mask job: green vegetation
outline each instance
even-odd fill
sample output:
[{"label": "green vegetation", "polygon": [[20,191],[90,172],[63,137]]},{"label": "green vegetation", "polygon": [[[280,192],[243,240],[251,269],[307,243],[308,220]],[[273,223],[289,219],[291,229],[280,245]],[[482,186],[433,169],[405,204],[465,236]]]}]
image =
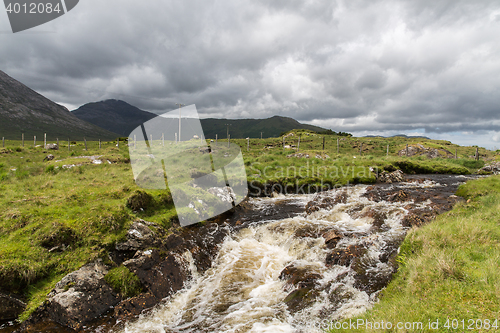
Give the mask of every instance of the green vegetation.
[{"label": "green vegetation", "polygon": [[143,291],[142,286],[139,279],[135,274],[131,272],[124,266],[120,266],[111,269],[106,275],[105,278],[106,282],[118,293],[124,298],[133,297],[139,295]]},{"label": "green vegetation", "polygon": [[[382,293],[379,303],[369,312],[351,321],[363,320],[367,322],[390,322],[394,325],[399,322],[406,323],[423,322],[423,329],[379,330],[384,331],[428,332],[428,322],[439,322],[439,332],[457,332],[453,327],[453,319],[458,319],[459,331],[464,331],[472,324],[472,328],[479,331],[495,331],[499,328],[500,298],[500,227],[500,176],[494,176],[489,178],[472,181],[460,187],[458,193],[468,201],[456,205],[453,210],[438,217],[434,222],[419,229],[411,230],[403,243],[397,260],[400,267],[394,279]],[[471,320],[482,319],[482,324]],[[347,330],[363,332],[371,330]],[[466,328],[462,329],[462,318]],[[451,327],[445,327],[447,320]],[[488,319],[490,328],[486,329]],[[496,321],[497,328],[492,327]]]},{"label": "green vegetation", "polygon": [[[6,141],[6,147],[0,147],[0,266],[0,288],[2,292],[22,294],[29,305],[21,318],[25,319],[45,299],[46,295],[63,276],[98,258],[106,260],[108,253],[118,241],[124,240],[128,229],[134,221],[141,218],[156,223],[167,230],[167,235],[177,217],[170,192],[166,190],[142,190],[134,181],[128,148],[124,141],[116,148],[116,142],[103,142],[100,150],[98,143],[89,141],[87,151],[83,142],[75,142],[69,151],[65,142],[58,151],[47,151],[26,142],[23,148],[20,141]],[[444,141],[398,138],[358,138],[334,135],[322,135],[306,130],[292,131],[285,139],[285,145],[290,147],[283,150],[283,138],[251,139],[249,152],[246,139],[231,140],[241,146],[250,186],[261,186],[272,184],[286,185],[291,193],[301,186],[330,187],[350,183],[374,183],[376,169],[392,171],[400,168],[408,172],[473,173],[485,163],[470,158],[475,152],[475,147],[460,147]],[[422,156],[408,158],[397,156],[397,152],[408,144],[412,145],[417,143],[458,153],[458,159],[435,158],[431,160]],[[172,181],[181,181],[186,177],[206,174],[210,171],[200,169],[188,153],[175,158],[179,179],[168,179]],[[112,281],[131,279],[124,271],[117,270],[111,277]],[[496,158],[495,153],[480,148],[479,153],[484,160]],[[227,141],[219,139],[217,147],[221,153]],[[56,157],[50,161],[43,161],[49,153]],[[298,145],[299,133],[301,138],[299,151],[293,147]],[[387,145],[390,145],[390,156],[386,156]],[[114,285],[116,289],[130,296],[118,286]],[[309,158],[302,157],[298,154],[307,154]],[[340,144],[337,153],[337,138]],[[99,165],[94,160],[103,161]]]}]

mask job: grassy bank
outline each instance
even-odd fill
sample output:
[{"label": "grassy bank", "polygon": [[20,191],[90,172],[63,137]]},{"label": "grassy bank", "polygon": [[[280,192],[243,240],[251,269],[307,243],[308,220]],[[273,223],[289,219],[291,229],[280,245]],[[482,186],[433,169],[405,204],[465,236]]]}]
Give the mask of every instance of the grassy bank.
[{"label": "grassy bank", "polygon": [[[0,292],[16,294],[28,302],[28,308],[21,318],[25,319],[45,299],[46,295],[64,275],[99,257],[108,261],[108,252],[113,249],[116,242],[124,239],[127,231],[132,222],[140,218],[153,222],[168,230],[176,219],[176,214],[169,191],[164,190],[147,190],[146,206],[140,207],[130,200],[140,188],[135,184],[129,158],[128,147],[122,142],[118,148],[115,142],[105,142],[100,149],[97,142],[88,142],[87,151],[83,142],[74,143],[69,150],[65,142],[59,151],[48,151],[27,143],[21,148],[21,141],[6,141],[6,148],[0,147],[0,250]],[[442,141],[395,138],[361,138],[325,136],[325,149],[323,150],[323,136],[302,131],[284,139],[288,147],[283,151],[281,138],[251,139],[249,152],[246,140],[234,140],[242,149],[249,182],[258,187],[267,184],[288,185],[289,193],[304,185],[311,185],[320,188],[326,185],[330,187],[351,183],[374,183],[376,169],[389,171],[401,169],[408,173],[472,173],[483,165],[484,161],[474,161],[469,156],[475,152],[475,147],[461,147]],[[407,145],[417,143],[440,149],[457,150],[458,159],[439,158],[430,160],[425,157],[398,157],[396,153]],[[481,157],[490,159],[496,157],[492,152],[480,148]],[[120,277],[114,276],[113,281],[128,281],[126,276]],[[56,158],[51,161],[43,161],[50,152]],[[102,163],[97,165],[90,156],[97,156]],[[291,146],[298,145],[299,133],[301,138],[300,150]],[[390,154],[386,157],[387,145],[390,145]]]},{"label": "grassy bank", "polygon": [[[467,201],[459,204],[451,211],[438,217],[435,221],[421,228],[410,231],[402,245],[398,259],[399,269],[394,279],[382,293],[380,300],[371,311],[351,321],[363,324],[359,329],[332,329],[331,332],[343,331],[358,332],[372,331],[366,323],[370,322],[374,325],[383,321],[386,329],[379,331],[418,332],[453,332],[470,330],[481,331],[496,331],[500,326],[500,242],[500,176],[496,176],[469,182],[459,188],[458,194],[464,197]],[[439,323],[438,330],[429,329],[429,323]],[[406,328],[396,329],[397,323],[409,323]],[[388,321],[394,326],[392,330],[387,328]],[[418,328],[418,322],[422,322],[422,327]]]}]

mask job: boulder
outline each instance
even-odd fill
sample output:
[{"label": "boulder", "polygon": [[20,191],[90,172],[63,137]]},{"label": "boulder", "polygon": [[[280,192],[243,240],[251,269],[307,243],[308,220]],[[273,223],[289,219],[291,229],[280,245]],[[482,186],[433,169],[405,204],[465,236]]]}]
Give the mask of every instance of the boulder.
[{"label": "boulder", "polygon": [[54,155],[50,154],[46,156],[43,161],[50,161],[54,159],[55,158]]},{"label": "boulder", "polygon": [[345,266],[350,266],[353,261],[357,258],[359,258],[365,254],[367,250],[363,246],[359,245],[351,245],[346,248],[342,249],[336,249],[327,255],[326,260],[326,267],[330,267],[334,265]]},{"label": "boulder", "polygon": [[157,250],[150,250],[148,251],[139,251],[134,258],[124,262],[123,265],[127,267],[130,271],[137,275],[141,282],[156,299],[158,301],[170,295],[183,288],[185,282],[189,275],[188,266],[184,259],[179,255],[175,254],[168,255],[165,259],[161,258]]},{"label": "boulder", "polygon": [[487,165],[480,169],[479,168],[479,172],[488,173],[497,175],[500,174],[500,162],[494,162]]},{"label": "boulder", "polygon": [[8,295],[0,294],[0,321],[15,320],[24,310],[27,305],[23,302],[13,297]]},{"label": "boulder", "polygon": [[379,176],[377,177],[378,181],[385,183],[391,183],[404,181],[404,173],[400,170],[395,170],[397,171],[389,172],[383,171],[377,175]]},{"label": "boulder", "polygon": [[54,150],[59,150],[59,146],[56,144],[46,144],[45,147],[45,149]]},{"label": "boulder", "polygon": [[321,209],[325,209],[327,210],[333,208],[336,204],[343,203],[347,202],[348,195],[346,190],[339,190],[333,193],[331,192],[319,193],[315,195],[315,196],[311,201],[307,203],[305,210],[308,215],[312,213]]},{"label": "boulder", "polygon": [[454,155],[449,151],[445,149],[427,148],[420,144],[415,145],[408,145],[408,149],[404,148],[398,152],[398,156],[404,156],[408,155],[408,157],[415,156],[426,156],[431,159],[439,157],[454,158]]},{"label": "boulder", "polygon": [[127,234],[127,240],[121,243],[117,243],[115,247],[119,251],[132,251],[143,250],[156,244],[158,240],[156,234],[145,224],[145,220],[140,222],[134,222],[130,228]]},{"label": "boulder", "polygon": [[108,271],[106,267],[101,260],[97,261],[86,265],[78,270],[67,275],[60,281],[56,285],[54,289],[49,293],[45,310],[50,318],[54,321],[65,326],[78,330],[87,323],[97,318],[112,308],[122,300],[105,281],[104,278]]}]

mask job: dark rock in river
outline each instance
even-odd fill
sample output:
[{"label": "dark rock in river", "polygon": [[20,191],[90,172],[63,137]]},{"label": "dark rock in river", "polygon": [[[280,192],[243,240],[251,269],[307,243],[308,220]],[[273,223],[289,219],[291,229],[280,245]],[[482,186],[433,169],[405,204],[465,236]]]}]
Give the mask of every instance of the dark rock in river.
[{"label": "dark rock in river", "polygon": [[0,294],[0,320],[13,320],[17,318],[24,310],[26,306],[25,303],[11,296],[7,295]]},{"label": "dark rock in river", "polygon": [[143,252],[139,251],[137,256],[123,263],[128,269],[137,275],[141,282],[158,301],[181,289],[184,285],[184,283],[189,275],[187,264],[183,258],[179,255],[173,254],[169,255],[163,260],[156,249]]},{"label": "dark rock in river", "polygon": [[335,194],[332,198],[331,194],[320,193],[316,194],[314,198],[309,202],[307,204],[305,210],[308,215],[316,211],[323,209],[327,210],[332,208],[336,205],[340,203],[346,203],[348,196],[348,194],[345,189],[335,191]]},{"label": "dark rock in river", "polygon": [[350,266],[354,259],[360,257],[366,253],[366,249],[360,245],[351,245],[346,248],[342,249],[336,249],[327,255],[326,260],[326,265],[329,267],[334,265],[345,266]]}]

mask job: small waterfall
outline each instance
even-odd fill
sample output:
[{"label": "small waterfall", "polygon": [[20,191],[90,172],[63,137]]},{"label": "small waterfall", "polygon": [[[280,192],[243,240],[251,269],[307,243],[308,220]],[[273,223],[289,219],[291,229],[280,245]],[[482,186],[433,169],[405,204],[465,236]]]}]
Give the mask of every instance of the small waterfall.
[{"label": "small waterfall", "polygon": [[[167,299],[153,310],[126,324],[122,332],[153,332],[157,333],[184,332],[318,332],[330,321],[354,316],[370,309],[377,298],[378,292],[387,284],[395,270],[394,259],[408,229],[401,224],[410,207],[423,209],[432,204],[431,199],[416,203],[412,199],[400,201],[371,200],[366,193],[369,186],[359,185],[313,195],[293,195],[252,199],[250,204],[264,214],[274,206],[288,202],[304,207],[311,201],[335,202],[329,207],[323,207],[293,216],[273,220],[267,219],[250,222],[246,227],[227,237],[221,245],[219,253],[211,268],[201,275],[196,272],[196,265],[191,265],[193,277],[183,290]],[[424,181],[389,185],[380,188],[381,192],[402,189],[426,189],[447,186],[433,181]],[[340,236],[334,244],[327,244],[327,235],[332,232]],[[186,252],[186,258],[192,263],[191,255]]]}]

